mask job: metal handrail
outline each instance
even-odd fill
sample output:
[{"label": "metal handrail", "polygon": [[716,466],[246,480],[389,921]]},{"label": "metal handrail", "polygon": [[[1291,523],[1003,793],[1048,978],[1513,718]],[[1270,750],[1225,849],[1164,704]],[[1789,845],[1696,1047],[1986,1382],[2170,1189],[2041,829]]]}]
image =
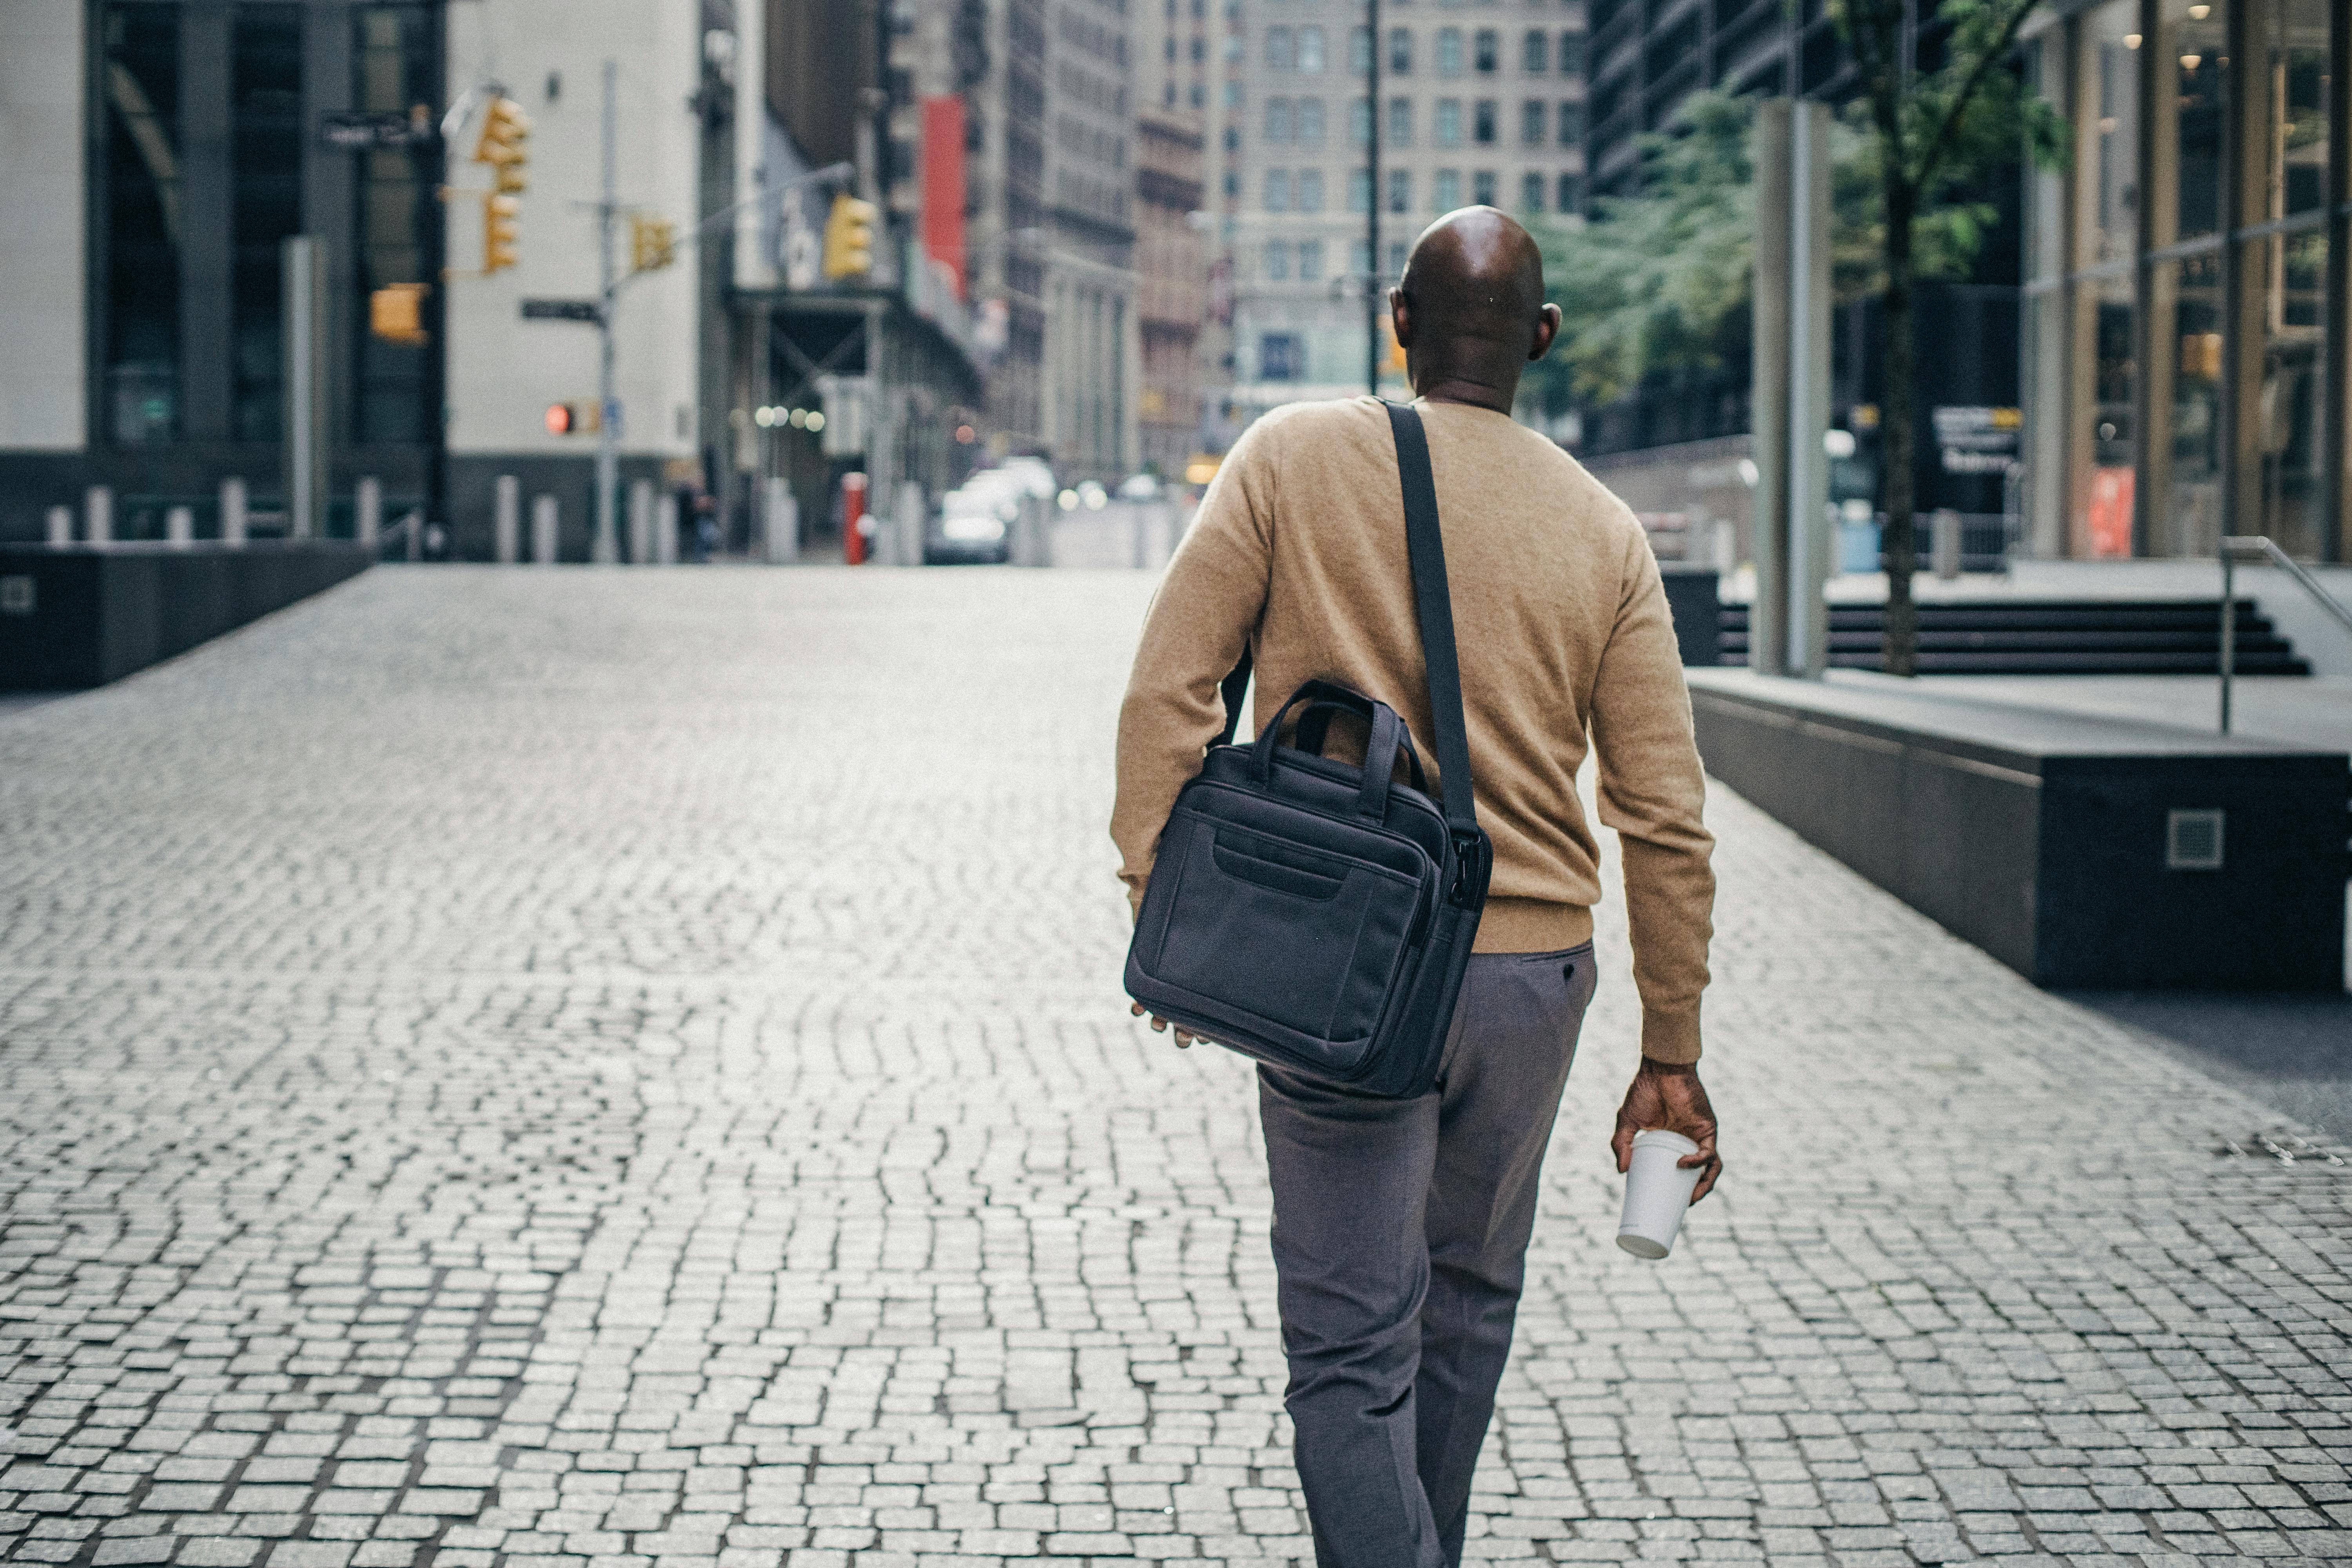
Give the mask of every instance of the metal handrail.
[{"label": "metal handrail", "polygon": [[2242,555],[2282,569],[2348,632],[2352,632],[2352,611],[2328,593],[2309,571],[2285,552],[2275,542],[2264,536],[2225,536],[2220,542],[2222,585],[2220,660],[2220,731],[2226,735],[2231,729],[2236,626],[2234,576],[2237,559]]}]

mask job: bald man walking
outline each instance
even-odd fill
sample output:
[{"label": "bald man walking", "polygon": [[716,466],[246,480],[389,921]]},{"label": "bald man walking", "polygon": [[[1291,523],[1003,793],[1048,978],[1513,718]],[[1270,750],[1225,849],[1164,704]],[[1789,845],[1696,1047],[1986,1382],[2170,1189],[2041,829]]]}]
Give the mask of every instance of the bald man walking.
[{"label": "bald man walking", "polygon": [[[1594,980],[1591,907],[1601,896],[1598,848],[1574,784],[1591,737],[1601,821],[1619,831],[1642,1024],[1642,1062],[1618,1116],[1612,1151],[1622,1172],[1635,1130],[1670,1126],[1699,1142],[1700,1196],[1718,1177],[1715,1118],[1696,1075],[1713,885],[1688,699],[1658,570],[1635,517],[1568,455],[1508,416],[1523,365],[1549,353],[1559,325],[1531,237],[1507,216],[1483,206],[1448,215],[1417,242],[1391,308],[1432,450],[1478,815],[1495,847],[1493,881],[1435,1089],[1415,1100],[1368,1099],[1261,1065],[1258,1074],[1297,1464],[1324,1568],[1429,1568],[1460,1562],[1473,1475],[1508,1350],[1547,1145]],[[1337,680],[1395,708],[1430,756],[1431,719],[1390,422],[1377,401],[1290,405],[1258,419],[1227,457],[1151,605],[1122,710],[1113,834],[1139,907],[1168,812],[1224,724],[1219,683],[1247,647],[1256,661],[1259,721],[1307,678]]]}]

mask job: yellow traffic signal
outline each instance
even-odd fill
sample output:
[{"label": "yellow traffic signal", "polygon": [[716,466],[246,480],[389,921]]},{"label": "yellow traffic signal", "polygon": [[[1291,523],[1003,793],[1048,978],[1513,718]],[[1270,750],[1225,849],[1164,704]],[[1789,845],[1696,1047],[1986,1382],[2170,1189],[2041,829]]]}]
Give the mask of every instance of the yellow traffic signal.
[{"label": "yellow traffic signal", "polygon": [[520,203],[515,196],[492,193],[484,195],[483,251],[483,272],[486,276],[516,266]]},{"label": "yellow traffic signal", "polygon": [[420,283],[395,283],[373,290],[370,296],[370,331],[374,337],[389,342],[412,346],[423,345],[428,339],[421,321],[421,301],[429,286]]},{"label": "yellow traffic signal", "polygon": [[667,221],[632,216],[631,221],[632,270],[641,272],[667,268],[675,261],[676,226]]},{"label": "yellow traffic signal", "polygon": [[523,144],[530,133],[530,123],[517,103],[502,96],[490,100],[472,160],[493,167],[495,189],[503,194],[519,195],[527,187],[522,172],[528,161]]},{"label": "yellow traffic signal", "polygon": [[873,265],[874,227],[879,215],[877,205],[850,196],[845,192],[835,195],[824,230],[822,267],[825,277],[837,280],[871,272]]}]

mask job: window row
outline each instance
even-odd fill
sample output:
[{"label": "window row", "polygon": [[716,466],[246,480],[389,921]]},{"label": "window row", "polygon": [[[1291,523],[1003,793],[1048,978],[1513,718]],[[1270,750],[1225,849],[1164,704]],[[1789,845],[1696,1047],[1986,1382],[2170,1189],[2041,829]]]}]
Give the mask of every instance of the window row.
[{"label": "window row", "polygon": [[[1496,29],[1486,28],[1466,35],[1464,29],[1449,26],[1437,29],[1433,36],[1433,69],[1441,77],[1460,76],[1467,68],[1482,75],[1500,71],[1504,56],[1502,36]],[[1518,65],[1523,73],[1544,74],[1552,70],[1573,77],[1585,74],[1589,35],[1581,30],[1560,30],[1556,36],[1549,29],[1529,28],[1519,38]],[[1412,28],[1400,26],[1390,29],[1384,68],[1394,76],[1411,75],[1417,67],[1418,37]],[[1357,27],[1350,61],[1360,73],[1368,66],[1369,33]]]},{"label": "window row", "polygon": [[[1467,105],[1460,99],[1445,98],[1433,102],[1430,129],[1432,146],[1495,145],[1500,139],[1503,106],[1496,100],[1481,100]],[[1522,146],[1580,146],[1586,131],[1585,106],[1578,101],[1529,99],[1519,104],[1516,138]],[[1277,96],[1265,100],[1262,117],[1263,141],[1271,145],[1322,146],[1327,134],[1324,100]],[[1409,148],[1415,144],[1417,110],[1413,99],[1391,98],[1381,129],[1384,144],[1392,148]],[[1370,130],[1370,100],[1357,97],[1349,105],[1349,144],[1360,147],[1369,144]],[[1239,133],[1229,126],[1226,140],[1230,150],[1239,148]]]},{"label": "window row", "polygon": [[[1326,209],[1326,179],[1322,170],[1270,169],[1263,175],[1261,209],[1271,214],[1320,214]],[[1581,183],[1578,174],[1529,171],[1520,176],[1517,195],[1520,211],[1572,213],[1581,209]],[[1382,184],[1382,210],[1398,215],[1415,212],[1416,176],[1410,169],[1385,170]],[[1440,168],[1429,177],[1430,210],[1441,214],[1464,205],[1464,171]],[[1467,184],[1471,204],[1491,205],[1499,203],[1500,177],[1496,171],[1472,171]],[[1371,172],[1360,168],[1349,172],[1348,211],[1365,213],[1371,200]]]}]

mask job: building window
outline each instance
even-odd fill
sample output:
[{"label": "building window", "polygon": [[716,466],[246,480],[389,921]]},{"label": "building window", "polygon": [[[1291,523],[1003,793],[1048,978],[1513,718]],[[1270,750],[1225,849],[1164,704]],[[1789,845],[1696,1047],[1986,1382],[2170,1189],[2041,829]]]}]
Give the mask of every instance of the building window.
[{"label": "building window", "polygon": [[1409,247],[1407,241],[1396,240],[1389,243],[1386,276],[1392,279],[1402,277],[1409,256]]},{"label": "building window", "polygon": [[1297,139],[1300,144],[1311,147],[1321,147],[1325,138],[1325,122],[1324,101],[1319,98],[1301,98],[1297,103]]},{"label": "building window", "polygon": [[1259,345],[1259,364],[1261,379],[1271,382],[1289,382],[1302,379],[1305,371],[1302,338],[1287,333],[1267,333],[1261,336]]},{"label": "building window", "polygon": [[1434,174],[1433,183],[1433,205],[1434,210],[1442,215],[1461,206],[1461,173],[1454,169],[1439,169]]},{"label": "building window", "polygon": [[[1288,143],[1293,138],[1293,107],[1291,99],[1277,96],[1269,98],[1264,105],[1263,137],[1267,143]],[[1228,137],[1232,137],[1232,130],[1228,127]]]},{"label": "building window", "polygon": [[1295,34],[1287,26],[1268,28],[1265,37],[1265,63],[1268,69],[1279,71],[1291,70],[1297,68],[1297,50]]},{"label": "building window", "polygon": [[1494,28],[1484,28],[1477,31],[1475,40],[1475,65],[1477,71],[1483,74],[1492,74],[1499,68],[1499,36]]},{"label": "building window", "polygon": [[1350,170],[1349,178],[1349,211],[1352,213],[1361,214],[1370,211],[1371,196],[1371,172],[1365,167]]},{"label": "building window", "polygon": [[1263,210],[1271,213],[1286,212],[1290,209],[1291,184],[1289,171],[1282,169],[1270,169],[1265,172],[1264,180]]},{"label": "building window", "polygon": [[1385,137],[1390,147],[1401,149],[1412,147],[1413,138],[1413,103],[1410,98],[1397,97],[1389,101]]},{"label": "building window", "polygon": [[1413,68],[1413,36],[1409,29],[1402,27],[1392,28],[1389,36],[1389,54],[1388,68],[1391,73],[1401,77],[1410,75]]},{"label": "building window", "polygon": [[302,6],[247,5],[235,11],[232,33],[231,155],[235,174],[231,204],[235,438],[246,441],[278,441],[282,429],[282,247],[285,239],[301,232],[302,89]]},{"label": "building window", "polygon": [[1530,214],[1539,214],[1544,210],[1545,179],[1540,173],[1528,173],[1523,175],[1520,204],[1524,211]]},{"label": "building window", "polygon": [[1412,209],[1412,175],[1410,171],[1402,169],[1388,170],[1386,207],[1389,212],[1398,214],[1409,213]]},{"label": "building window", "polygon": [[1475,141],[1480,144],[1491,144],[1496,142],[1497,134],[1498,106],[1494,100],[1481,100],[1475,105],[1474,125]]},{"label": "building window", "polygon": [[1350,101],[1350,146],[1366,147],[1370,145],[1373,124],[1371,103],[1369,99],[1359,97]]},{"label": "building window", "polygon": [[1473,201],[1475,205],[1492,205],[1496,204],[1497,193],[1496,176],[1493,171],[1478,171],[1473,176]]},{"label": "building window", "polygon": [[1559,71],[1565,76],[1581,77],[1586,74],[1588,67],[1587,55],[1588,35],[1580,31],[1564,31],[1559,35]]},{"label": "building window", "polygon": [[1299,281],[1308,283],[1319,281],[1324,278],[1324,242],[1318,239],[1300,241],[1297,249],[1297,277]]},{"label": "building window", "polygon": [[1223,195],[1227,201],[1239,201],[1241,182],[1239,173],[1228,169],[1223,174],[1222,184]]},{"label": "building window", "polygon": [[1464,68],[1464,42],[1461,29],[1454,27],[1445,27],[1438,31],[1436,44],[1436,70],[1441,77],[1453,77],[1462,74]]},{"label": "building window", "polygon": [[179,174],[179,6],[122,5],[110,7],[106,18],[107,183],[107,386],[109,434],[117,444],[132,445],[170,441],[177,435],[180,396],[180,256],[184,221]]},{"label": "building window", "polygon": [[1351,29],[1349,37],[1349,69],[1352,74],[1361,77],[1370,73],[1372,57],[1372,36],[1369,27],[1359,26]]},{"label": "building window", "polygon": [[1302,213],[1321,213],[1324,208],[1324,177],[1321,171],[1310,169],[1298,172],[1296,184],[1296,210]]},{"label": "building window", "polygon": [[1463,139],[1463,123],[1462,102],[1457,99],[1440,99],[1435,105],[1433,128],[1433,144],[1443,147],[1460,145]]},{"label": "building window", "polygon": [[1555,210],[1561,215],[1572,214],[1580,209],[1582,201],[1579,177],[1571,174],[1563,174],[1558,176],[1555,201]]},{"label": "building window", "polygon": [[1206,89],[1204,84],[1194,82],[1189,89],[1188,98],[1190,106],[1196,110],[1206,110]]},{"label": "building window", "polygon": [[1264,249],[1263,268],[1265,279],[1269,281],[1287,281],[1289,278],[1291,249],[1286,241],[1274,240],[1266,243]]},{"label": "building window", "polygon": [[1351,273],[1360,276],[1371,271],[1370,247],[1367,240],[1359,239],[1349,242],[1349,266]]},{"label": "building window", "polygon": [[1541,146],[1546,142],[1549,118],[1547,105],[1540,100],[1529,100],[1523,102],[1521,137],[1523,144],[1529,146]]},{"label": "building window", "polygon": [[1228,153],[1235,153],[1240,150],[1242,138],[1239,127],[1229,124],[1223,129],[1222,139],[1223,149]]},{"label": "building window", "polygon": [[1303,73],[1319,73],[1325,68],[1325,39],[1323,28],[1318,25],[1299,27],[1297,34],[1297,68]]},{"label": "building window", "polygon": [[1223,84],[1223,106],[1229,110],[1238,110],[1243,108],[1244,102],[1244,85],[1238,80],[1229,79]]},{"label": "building window", "polygon": [[1523,41],[1523,69],[1529,74],[1539,74],[1548,70],[1549,55],[1549,34],[1541,29],[1530,29],[1525,35]]},{"label": "building window", "polygon": [[1579,102],[1563,100],[1558,106],[1558,141],[1562,147],[1581,145],[1585,132],[1583,105]]}]

